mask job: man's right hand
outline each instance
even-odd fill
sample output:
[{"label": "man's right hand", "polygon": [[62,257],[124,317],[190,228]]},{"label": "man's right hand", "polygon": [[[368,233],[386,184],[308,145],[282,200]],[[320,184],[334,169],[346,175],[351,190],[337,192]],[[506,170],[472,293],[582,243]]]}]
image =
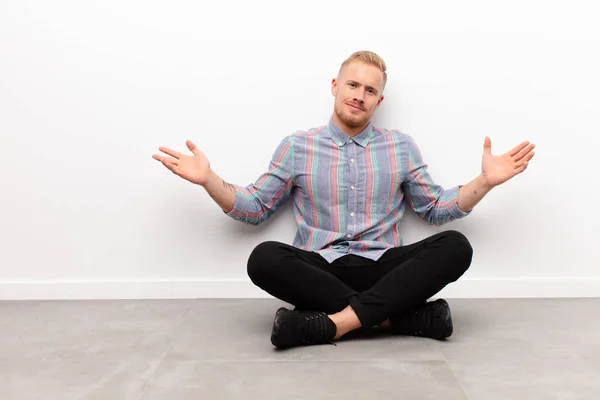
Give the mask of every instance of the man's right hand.
[{"label": "man's right hand", "polygon": [[188,148],[193,154],[193,156],[183,154],[168,148],[163,147],[159,147],[160,151],[171,156],[171,157],[155,154],[152,157],[160,162],[175,174],[193,183],[205,186],[209,179],[211,171],[209,162],[205,155],[189,140],[185,142]]}]

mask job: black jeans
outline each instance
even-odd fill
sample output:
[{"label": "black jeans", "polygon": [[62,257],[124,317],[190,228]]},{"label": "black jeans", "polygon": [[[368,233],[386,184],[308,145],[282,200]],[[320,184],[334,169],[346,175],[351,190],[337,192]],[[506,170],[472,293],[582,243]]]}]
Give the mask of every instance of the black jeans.
[{"label": "black jeans", "polygon": [[248,260],[248,273],[253,283],[275,297],[293,305],[298,309],[323,311],[329,314],[337,313],[351,304],[364,329],[380,324],[392,315],[400,314],[415,306],[425,302],[448,284],[459,279],[470,266],[472,258],[472,248],[467,238],[459,231],[449,230],[431,236],[416,243],[389,249],[376,261],[352,254],[345,255],[330,264],[318,253],[304,250],[276,241],[267,241],[259,244],[252,252]]}]

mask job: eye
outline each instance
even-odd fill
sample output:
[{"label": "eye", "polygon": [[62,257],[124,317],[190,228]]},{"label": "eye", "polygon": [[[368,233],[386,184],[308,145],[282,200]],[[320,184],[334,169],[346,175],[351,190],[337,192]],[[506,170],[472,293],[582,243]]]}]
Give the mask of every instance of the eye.
[{"label": "eye", "polygon": [[353,83],[349,83],[350,86],[353,87],[356,85]]}]

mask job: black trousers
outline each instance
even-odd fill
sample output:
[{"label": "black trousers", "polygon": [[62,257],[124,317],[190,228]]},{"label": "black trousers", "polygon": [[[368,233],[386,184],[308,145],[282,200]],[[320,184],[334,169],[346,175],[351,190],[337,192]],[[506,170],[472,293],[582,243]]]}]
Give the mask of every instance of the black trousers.
[{"label": "black trousers", "polygon": [[402,313],[425,302],[448,284],[459,279],[470,266],[472,258],[472,248],[467,238],[459,231],[449,230],[434,235],[412,244],[389,249],[376,261],[352,254],[345,255],[330,264],[320,254],[275,241],[261,242],[252,252],[247,263],[248,273],[253,283],[275,297],[300,309],[322,311],[331,314],[338,312],[351,305],[365,329],[381,323],[391,316]]}]

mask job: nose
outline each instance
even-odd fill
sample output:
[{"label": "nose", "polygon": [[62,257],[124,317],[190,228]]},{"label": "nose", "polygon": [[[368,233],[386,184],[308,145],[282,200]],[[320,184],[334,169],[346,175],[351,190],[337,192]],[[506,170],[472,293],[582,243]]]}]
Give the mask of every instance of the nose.
[{"label": "nose", "polygon": [[364,103],[365,99],[365,91],[363,88],[359,88],[359,89],[354,91],[354,101],[356,101],[360,103],[360,104]]},{"label": "nose", "polygon": [[361,105],[364,101],[364,91],[363,89],[359,89],[354,92],[355,95],[354,100],[360,103]]}]

